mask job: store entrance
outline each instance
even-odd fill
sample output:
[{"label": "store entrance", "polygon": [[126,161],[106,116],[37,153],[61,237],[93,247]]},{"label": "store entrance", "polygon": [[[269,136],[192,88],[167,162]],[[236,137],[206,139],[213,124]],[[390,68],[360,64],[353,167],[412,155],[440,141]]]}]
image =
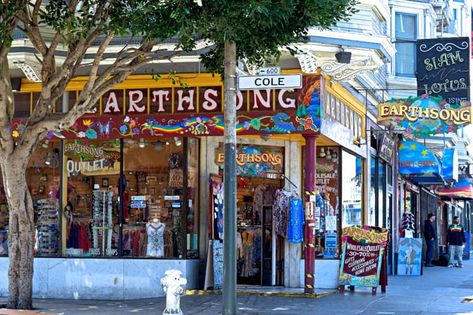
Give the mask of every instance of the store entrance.
[{"label": "store entrance", "polygon": [[283,243],[280,236],[276,236],[273,230],[273,220],[274,198],[276,190],[282,187],[284,183],[278,179],[273,179],[249,177],[238,177],[237,202],[237,280],[238,284],[252,285],[282,285],[283,274],[282,276],[284,254],[282,252],[284,247],[277,245]]}]

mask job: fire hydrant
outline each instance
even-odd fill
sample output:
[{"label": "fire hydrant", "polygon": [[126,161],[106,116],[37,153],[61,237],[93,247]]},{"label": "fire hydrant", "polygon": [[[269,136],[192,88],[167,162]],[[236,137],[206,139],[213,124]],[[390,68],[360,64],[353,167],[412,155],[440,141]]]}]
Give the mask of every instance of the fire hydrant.
[{"label": "fire hydrant", "polygon": [[160,282],[166,295],[166,307],[162,314],[165,315],[171,314],[176,315],[184,315],[180,307],[180,296],[184,294],[184,290],[182,286],[186,286],[187,282],[186,278],[181,277],[182,273],[181,271],[172,269],[174,270],[167,270],[165,273],[165,277],[161,278]]}]

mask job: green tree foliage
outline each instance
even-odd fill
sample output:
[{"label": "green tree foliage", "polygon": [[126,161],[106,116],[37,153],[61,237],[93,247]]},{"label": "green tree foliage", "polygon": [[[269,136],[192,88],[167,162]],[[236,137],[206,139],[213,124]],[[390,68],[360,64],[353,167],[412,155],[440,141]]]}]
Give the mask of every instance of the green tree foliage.
[{"label": "green tree foliage", "polygon": [[227,1],[215,0],[203,1],[199,16],[196,23],[199,36],[212,41],[215,45],[209,52],[202,56],[203,63],[211,70],[221,72],[223,68],[223,56],[224,44],[226,40],[235,42],[237,49],[237,58],[247,60],[254,64],[262,64],[268,56],[279,56],[281,47],[297,41],[304,41],[307,30],[311,27],[327,28],[342,20],[347,20],[351,14],[356,12],[356,0],[231,0]]}]

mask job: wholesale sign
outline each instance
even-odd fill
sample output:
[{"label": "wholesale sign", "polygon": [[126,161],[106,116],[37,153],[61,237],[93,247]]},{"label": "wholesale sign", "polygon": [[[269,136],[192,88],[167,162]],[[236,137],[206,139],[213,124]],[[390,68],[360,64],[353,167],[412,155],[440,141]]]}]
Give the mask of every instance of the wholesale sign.
[{"label": "wholesale sign", "polygon": [[380,277],[383,258],[388,240],[388,230],[366,226],[363,227],[351,226],[343,228],[342,235],[342,240],[343,244],[339,278],[339,284],[342,286],[347,285],[354,286],[377,287],[380,282]]},{"label": "wholesale sign", "polygon": [[469,62],[470,58],[469,37],[459,37],[457,38],[441,38],[417,40],[417,69],[416,73],[418,89],[418,95],[427,94],[433,96],[442,96],[448,104],[460,104],[469,100]]}]

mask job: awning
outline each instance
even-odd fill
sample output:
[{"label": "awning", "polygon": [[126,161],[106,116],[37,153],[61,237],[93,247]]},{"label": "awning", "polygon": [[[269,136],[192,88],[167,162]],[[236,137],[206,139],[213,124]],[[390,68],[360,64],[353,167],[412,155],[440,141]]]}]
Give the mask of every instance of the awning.
[{"label": "awning", "polygon": [[473,199],[473,179],[467,178],[461,178],[458,182],[451,187],[447,188],[436,188],[436,194],[443,198],[451,198],[459,200],[466,199]]}]

